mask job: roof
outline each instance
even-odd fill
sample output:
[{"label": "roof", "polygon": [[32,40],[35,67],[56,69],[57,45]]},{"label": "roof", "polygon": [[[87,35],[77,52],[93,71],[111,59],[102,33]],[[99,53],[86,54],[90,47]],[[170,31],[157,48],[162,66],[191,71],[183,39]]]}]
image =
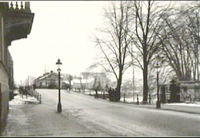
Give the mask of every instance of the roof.
[{"label": "roof", "polygon": [[[50,72],[44,73],[43,75],[38,77],[38,78],[35,79],[35,81],[44,79],[50,77],[52,75],[58,76],[58,74],[52,71]],[[62,74],[61,76],[61,80],[63,78]]]}]

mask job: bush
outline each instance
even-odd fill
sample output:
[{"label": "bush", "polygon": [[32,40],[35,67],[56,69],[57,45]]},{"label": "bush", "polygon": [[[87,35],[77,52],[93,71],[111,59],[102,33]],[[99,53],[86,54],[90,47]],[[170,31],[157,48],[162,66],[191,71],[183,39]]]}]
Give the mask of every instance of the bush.
[{"label": "bush", "polygon": [[116,103],[117,99],[117,93],[115,89],[111,88],[108,90],[109,96],[109,100],[111,101],[115,101]]}]

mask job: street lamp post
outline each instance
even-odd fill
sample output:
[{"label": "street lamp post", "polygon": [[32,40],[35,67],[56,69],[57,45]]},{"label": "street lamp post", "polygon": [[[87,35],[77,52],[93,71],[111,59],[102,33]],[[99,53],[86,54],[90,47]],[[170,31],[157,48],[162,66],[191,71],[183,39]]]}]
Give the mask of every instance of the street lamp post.
[{"label": "street lamp post", "polygon": [[161,108],[160,100],[159,91],[159,71],[160,65],[157,63],[160,61],[160,57],[159,56],[156,57],[157,59],[156,67],[157,71],[157,98],[156,107],[157,109]]},{"label": "street lamp post", "polygon": [[57,112],[60,113],[62,112],[61,97],[60,92],[60,74],[61,70],[60,67],[62,64],[59,58],[57,62],[56,63],[56,64],[58,67],[57,72],[58,70],[58,99]]}]

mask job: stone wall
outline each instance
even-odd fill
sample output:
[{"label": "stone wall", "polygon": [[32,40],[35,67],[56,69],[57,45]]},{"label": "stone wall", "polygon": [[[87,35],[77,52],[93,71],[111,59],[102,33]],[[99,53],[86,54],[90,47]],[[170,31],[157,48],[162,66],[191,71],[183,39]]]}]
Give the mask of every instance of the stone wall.
[{"label": "stone wall", "polygon": [[17,40],[23,38],[27,38],[27,35],[30,33],[32,26],[34,15],[35,14],[31,12],[30,7],[30,3],[28,2],[22,3],[19,5],[17,1],[14,6],[13,2],[11,2],[9,7],[9,2],[0,2],[0,132],[5,125],[9,109],[9,105],[10,95],[11,90],[14,88],[13,67],[13,62],[12,57],[9,52],[8,48],[11,44],[12,41]]},{"label": "stone wall", "polygon": [[8,107],[9,97],[9,86],[8,82],[9,78],[8,73],[6,69],[6,66],[4,64],[5,60],[4,53],[5,49],[4,44],[4,30],[3,17],[0,13],[0,29],[1,27],[0,32],[0,53],[1,51],[0,56],[0,129],[1,131],[4,127],[8,112],[9,106]]},{"label": "stone wall", "polygon": [[4,68],[2,64],[0,62],[0,130],[4,130],[3,129],[5,126],[8,113],[9,107],[9,92],[8,77],[7,73]]},{"label": "stone wall", "polygon": [[4,128],[5,122],[6,121],[9,107],[8,105],[9,99],[9,83],[8,85],[9,78],[8,73],[6,69],[6,66],[4,64],[5,60],[4,51],[5,53],[4,38],[4,30],[3,17],[1,13],[0,14],[0,29],[1,27],[0,32],[0,133],[3,128]]}]

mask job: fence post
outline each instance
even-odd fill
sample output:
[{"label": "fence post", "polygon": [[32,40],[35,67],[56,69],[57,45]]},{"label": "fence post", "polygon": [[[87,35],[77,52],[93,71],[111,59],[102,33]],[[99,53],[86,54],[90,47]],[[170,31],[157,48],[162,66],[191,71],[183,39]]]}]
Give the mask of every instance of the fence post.
[{"label": "fence post", "polygon": [[39,100],[40,105],[41,103],[41,95],[40,93]]},{"label": "fence post", "polygon": [[125,102],[125,92],[124,94],[124,104]]},{"label": "fence post", "polygon": [[23,93],[24,90],[22,88],[21,96],[23,100],[23,95],[24,91]]},{"label": "fence post", "polygon": [[137,104],[139,104],[139,98],[137,93]]},{"label": "fence post", "polygon": [[105,91],[103,91],[103,99],[107,99],[105,97]]},{"label": "fence post", "polygon": [[28,90],[26,90],[26,100],[28,97]]},{"label": "fence post", "polygon": [[149,104],[151,104],[151,95],[149,93]]}]

